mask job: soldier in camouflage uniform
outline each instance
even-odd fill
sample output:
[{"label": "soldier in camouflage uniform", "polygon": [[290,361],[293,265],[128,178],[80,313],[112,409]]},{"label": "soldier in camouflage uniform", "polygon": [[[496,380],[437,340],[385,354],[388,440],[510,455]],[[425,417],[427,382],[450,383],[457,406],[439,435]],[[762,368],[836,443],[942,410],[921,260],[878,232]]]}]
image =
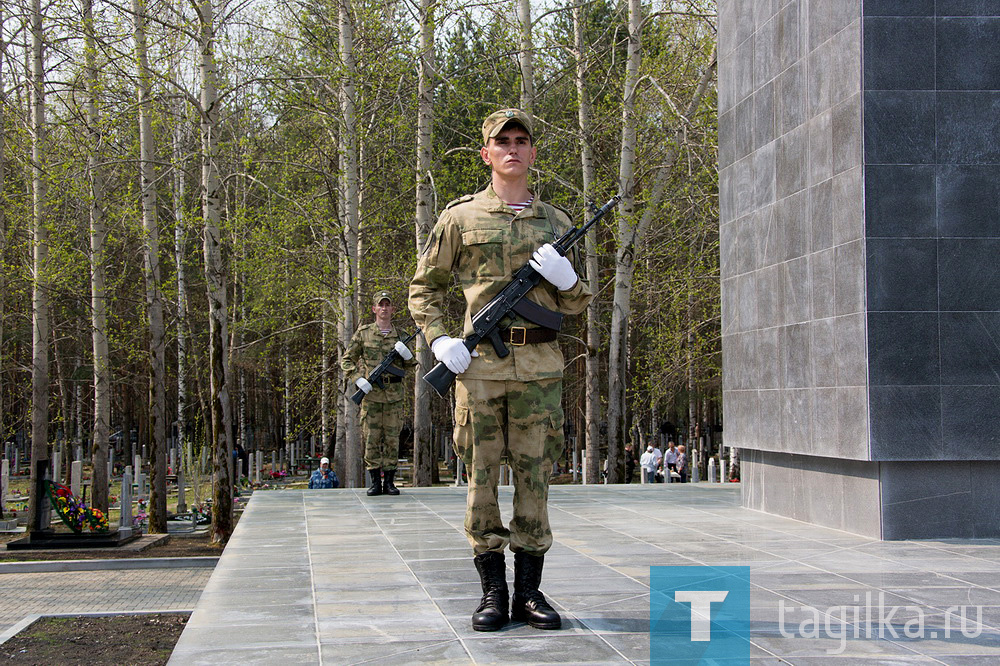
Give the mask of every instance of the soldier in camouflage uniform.
[{"label": "soldier in camouflage uniform", "polygon": [[[398,459],[398,438],[403,425],[404,394],[402,378],[385,374],[382,378],[386,386],[384,390],[368,384],[366,378],[394,348],[397,343],[402,344],[400,334],[390,321],[395,311],[389,292],[382,291],[376,293],[373,299],[374,322],[359,327],[354,334],[342,359],[341,367],[350,389],[356,386],[367,392],[360,409],[365,466],[370,476],[372,486],[366,491],[369,496],[385,494],[398,495],[399,491],[393,483]],[[403,367],[412,367],[416,363],[411,354],[409,360],[403,362]]]},{"label": "soldier in camouflage uniform", "polygon": [[[470,469],[465,529],[474,552],[484,595],[472,619],[474,630],[491,631],[504,627],[510,616],[539,628],[553,629],[561,627],[560,617],[538,590],[544,555],[553,543],[547,513],[548,484],[553,463],[563,451],[562,377],[564,362],[554,331],[518,318],[502,335],[511,353],[501,360],[490,344],[482,344],[471,356],[459,338],[450,338],[443,322],[444,301],[453,270],[457,274],[466,303],[463,337],[473,333],[471,318],[512,279],[512,274],[528,260],[545,279],[527,297],[547,309],[569,314],[581,313],[593,297],[568,260],[558,254],[550,244],[573,224],[564,211],[534,198],[527,185],[527,173],[536,156],[529,117],[515,108],[492,113],[483,124],[482,160],[491,167],[491,185],[481,192],[452,201],[442,213],[420,257],[410,289],[409,305],[413,318],[422,329],[437,359],[457,374],[454,440],[456,451]],[[514,478],[513,520],[505,527],[498,506],[499,469],[504,460],[512,466]],[[508,545],[515,556],[514,607],[508,606],[504,550]]]}]

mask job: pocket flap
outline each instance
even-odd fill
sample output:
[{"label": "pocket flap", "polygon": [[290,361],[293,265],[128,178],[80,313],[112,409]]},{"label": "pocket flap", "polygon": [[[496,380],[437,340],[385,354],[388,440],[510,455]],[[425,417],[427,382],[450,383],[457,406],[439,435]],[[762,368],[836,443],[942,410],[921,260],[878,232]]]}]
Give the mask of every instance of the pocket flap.
[{"label": "pocket flap", "polygon": [[504,229],[471,229],[462,232],[463,245],[475,245],[487,243],[499,243],[503,242]]}]

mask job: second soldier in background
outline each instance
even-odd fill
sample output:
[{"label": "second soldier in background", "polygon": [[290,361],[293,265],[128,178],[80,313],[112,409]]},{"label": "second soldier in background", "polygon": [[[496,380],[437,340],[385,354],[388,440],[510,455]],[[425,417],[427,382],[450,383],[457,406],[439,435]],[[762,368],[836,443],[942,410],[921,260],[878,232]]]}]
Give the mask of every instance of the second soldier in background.
[{"label": "second soldier in background", "polygon": [[[405,394],[401,377],[384,376],[385,388],[370,387],[361,405],[360,415],[365,467],[372,481],[366,495],[372,496],[384,494],[398,495],[399,491],[394,484],[399,452],[399,436],[403,426],[404,398]],[[360,326],[354,334],[342,359],[341,367],[350,389],[358,386],[357,381],[366,377],[394,348],[403,337],[392,323],[395,307],[388,291],[378,291],[373,298],[374,322]],[[411,367],[417,363],[412,359],[402,362],[404,367]]]}]

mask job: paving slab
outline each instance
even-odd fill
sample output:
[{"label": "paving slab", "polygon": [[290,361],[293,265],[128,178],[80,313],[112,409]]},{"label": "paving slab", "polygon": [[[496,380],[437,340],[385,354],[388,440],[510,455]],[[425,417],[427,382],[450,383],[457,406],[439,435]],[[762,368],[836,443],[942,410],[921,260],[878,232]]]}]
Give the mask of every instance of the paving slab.
[{"label": "paving slab", "polygon": [[[466,499],[465,488],[404,488],[399,497],[367,497],[363,489],[269,491],[254,493],[173,652],[170,664],[227,663],[337,664],[424,663],[449,664],[644,664],[650,661],[650,566],[742,566],[750,568],[752,631],[738,661],[723,659],[719,663],[777,664],[874,663],[980,664],[1000,662],[1000,540],[961,540],[882,542],[741,508],[738,485],[705,484],[558,486],[550,488],[550,515],[555,541],[546,558],[542,590],[565,619],[561,631],[541,631],[516,622],[495,633],[474,632],[469,621],[481,593],[463,527]],[[845,639],[826,633],[812,636],[801,621],[807,611],[820,613],[820,624],[865,604],[858,621],[849,623]],[[872,607],[868,599],[896,608],[880,638],[877,618],[873,633],[865,634],[864,616]],[[500,488],[503,519],[510,520],[512,488]],[[915,638],[902,634],[906,623],[920,621],[928,634]],[[959,631],[959,607],[970,617]],[[512,579],[512,558],[508,557],[508,579]]]}]

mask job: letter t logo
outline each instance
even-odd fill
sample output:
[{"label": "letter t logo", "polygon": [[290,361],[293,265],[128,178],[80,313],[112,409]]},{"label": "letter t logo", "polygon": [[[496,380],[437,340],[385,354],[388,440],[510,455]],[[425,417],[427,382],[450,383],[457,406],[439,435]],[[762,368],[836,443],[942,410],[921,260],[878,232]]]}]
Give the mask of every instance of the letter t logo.
[{"label": "letter t logo", "polygon": [[691,604],[691,641],[711,641],[711,602],[723,602],[728,595],[728,591],[689,591],[675,591],[674,600],[678,602]]}]

